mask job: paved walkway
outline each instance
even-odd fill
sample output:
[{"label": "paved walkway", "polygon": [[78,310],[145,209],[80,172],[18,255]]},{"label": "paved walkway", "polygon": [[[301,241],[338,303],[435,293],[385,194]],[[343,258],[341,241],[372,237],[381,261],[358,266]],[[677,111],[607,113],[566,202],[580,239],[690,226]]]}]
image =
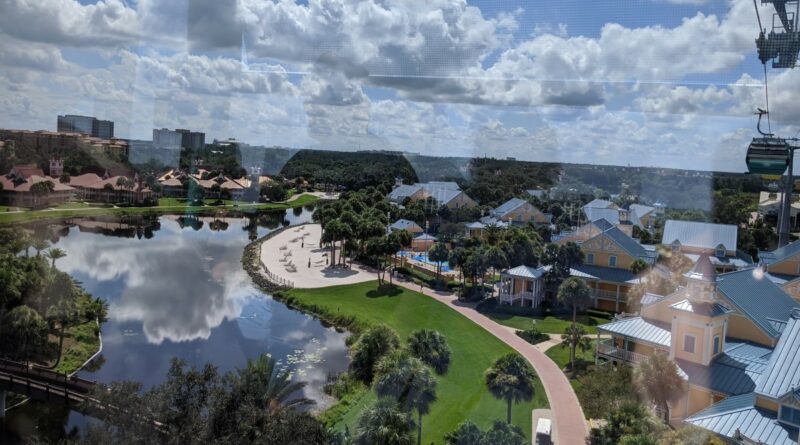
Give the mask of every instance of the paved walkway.
[{"label": "paved walkway", "polygon": [[[330,249],[318,247],[322,227],[318,224],[306,224],[288,228],[279,234],[263,242],[261,246],[261,260],[271,273],[285,280],[293,282],[294,286],[300,288],[318,288],[339,285],[359,283],[378,279],[375,272],[357,263],[353,263],[352,268],[342,267],[330,267],[329,262]],[[336,256],[338,261],[341,250],[337,248]]]},{"label": "paved walkway", "polygon": [[[513,330],[497,323],[475,310],[473,305],[466,303],[459,302],[454,294],[447,292],[438,292],[424,287],[423,293],[445,304],[463,315],[486,330],[511,347],[527,359],[534,368],[544,387],[553,417],[553,442],[558,445],[584,444],[589,432],[583,412],[576,395],[566,376],[550,358],[545,355],[543,351],[531,345],[516,335]],[[397,280],[394,282],[413,291],[420,291],[420,286],[407,281]]]}]

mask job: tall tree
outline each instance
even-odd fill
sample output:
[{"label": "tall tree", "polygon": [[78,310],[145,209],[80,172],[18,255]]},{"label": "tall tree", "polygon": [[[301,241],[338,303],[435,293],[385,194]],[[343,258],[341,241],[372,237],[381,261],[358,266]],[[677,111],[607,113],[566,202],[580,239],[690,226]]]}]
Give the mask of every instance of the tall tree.
[{"label": "tall tree", "polygon": [[683,393],[684,385],[684,380],[679,376],[677,365],[664,354],[653,354],[639,364],[634,371],[634,381],[637,387],[651,400],[660,408],[664,422],[669,422],[669,403],[679,399]]},{"label": "tall tree", "polygon": [[51,267],[55,269],[55,264],[56,260],[60,259],[66,256],[66,252],[61,249],[56,247],[52,247],[45,252],[45,256],[52,260]]},{"label": "tall tree", "polygon": [[570,277],[563,281],[558,289],[557,298],[560,304],[572,309],[572,322],[576,323],[577,311],[578,307],[586,306],[591,303],[590,289],[582,279],[575,277]]},{"label": "tall tree", "polygon": [[437,242],[429,249],[428,254],[428,259],[435,263],[436,276],[436,280],[439,281],[441,274],[442,266],[448,259],[449,255],[449,251],[446,244],[439,242]]},{"label": "tall tree", "polygon": [[447,371],[450,361],[451,350],[444,335],[435,330],[423,329],[413,331],[407,340],[408,348],[412,355],[418,358],[433,368],[439,374],[443,374]]},{"label": "tall tree", "polygon": [[414,423],[409,414],[398,407],[395,401],[390,398],[381,398],[373,406],[363,411],[358,420],[354,441],[354,445],[410,445],[414,443],[412,431]]},{"label": "tall tree", "polygon": [[507,423],[511,423],[512,403],[531,400],[534,394],[534,382],[537,377],[531,366],[523,357],[516,353],[509,353],[497,359],[485,373],[485,381],[491,393],[496,397],[507,401]]},{"label": "tall tree", "polygon": [[381,358],[399,347],[400,341],[396,333],[390,327],[383,325],[379,325],[366,330],[353,345],[351,349],[351,358],[350,369],[354,376],[365,383],[371,383],[373,379],[375,365]]},{"label": "tall tree", "polygon": [[48,309],[47,314],[47,318],[59,324],[59,341],[57,358],[55,364],[51,367],[55,368],[59,364],[62,357],[63,349],[63,341],[66,329],[78,323],[82,320],[81,314],[75,302],[72,298],[67,297],[62,299]]},{"label": "tall tree", "polygon": [[401,408],[408,412],[416,410],[418,415],[417,430],[418,444],[421,445],[422,431],[422,417],[429,412],[430,406],[436,399],[436,381],[430,369],[419,359],[402,350],[396,350],[380,360],[375,368],[375,390],[379,397],[390,397],[395,400]]},{"label": "tall tree", "polygon": [[32,247],[36,250],[36,255],[38,258],[43,250],[48,248],[49,246],[49,242],[42,238],[36,237],[32,239],[31,243]]},{"label": "tall tree", "polygon": [[574,373],[575,367],[575,357],[576,349],[579,348],[584,352],[585,352],[592,348],[592,342],[586,335],[586,331],[583,326],[573,322],[570,326],[567,327],[561,337],[562,339],[562,347],[569,348],[570,352],[570,368]]}]

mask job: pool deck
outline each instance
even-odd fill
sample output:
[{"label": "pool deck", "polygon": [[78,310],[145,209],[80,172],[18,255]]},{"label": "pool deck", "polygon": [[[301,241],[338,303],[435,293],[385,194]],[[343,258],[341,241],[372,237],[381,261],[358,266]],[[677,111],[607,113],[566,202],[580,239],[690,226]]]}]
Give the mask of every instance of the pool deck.
[{"label": "pool deck", "polygon": [[[378,279],[375,271],[356,263],[352,264],[352,269],[344,267],[330,267],[327,263],[331,249],[318,247],[321,234],[321,226],[317,224],[306,224],[288,228],[279,234],[264,241],[261,247],[261,260],[271,273],[285,280],[292,281],[295,288],[317,288],[365,282]],[[338,260],[340,252],[338,248],[336,255]],[[294,270],[289,264],[294,265]]]}]

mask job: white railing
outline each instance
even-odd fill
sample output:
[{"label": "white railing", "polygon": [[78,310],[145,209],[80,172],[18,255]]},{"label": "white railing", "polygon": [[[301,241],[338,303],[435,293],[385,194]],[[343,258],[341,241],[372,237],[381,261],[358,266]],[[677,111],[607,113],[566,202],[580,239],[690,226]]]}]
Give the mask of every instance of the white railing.
[{"label": "white railing", "polygon": [[[610,291],[598,289],[590,289],[590,296],[593,298],[598,298],[610,300],[617,300],[617,291]],[[627,297],[623,292],[620,292],[619,297],[620,301],[625,301]]]},{"label": "white railing", "polygon": [[542,300],[543,296],[541,293],[537,295],[536,293],[532,292],[521,292],[513,294],[512,293],[500,292],[498,296],[499,301],[505,303],[513,303],[519,300],[528,300],[532,302],[532,306],[536,307]]},{"label": "white railing", "polygon": [[261,253],[262,243],[259,244],[258,259],[259,263],[265,274],[266,278],[274,284],[285,287],[290,288],[294,287],[293,281],[286,279],[275,274],[270,271],[265,264],[261,259]]},{"label": "white railing", "polygon": [[646,359],[646,355],[623,349],[618,347],[614,344],[613,339],[609,339],[605,340],[602,340],[597,343],[597,353],[608,358],[617,359],[629,363],[637,364]]}]

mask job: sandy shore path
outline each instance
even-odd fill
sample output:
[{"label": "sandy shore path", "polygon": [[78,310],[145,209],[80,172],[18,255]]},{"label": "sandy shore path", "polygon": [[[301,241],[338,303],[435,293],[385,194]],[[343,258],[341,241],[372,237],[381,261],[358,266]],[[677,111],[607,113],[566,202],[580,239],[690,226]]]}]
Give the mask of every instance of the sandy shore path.
[{"label": "sandy shore path", "polygon": [[[338,267],[334,268],[330,267],[329,262],[330,249],[320,247],[321,226],[317,224],[307,224],[288,228],[279,234],[264,241],[261,247],[261,260],[271,273],[283,279],[291,281],[296,288],[318,288],[338,285],[358,283],[378,279],[375,272],[354,263],[352,269]],[[337,249],[337,259],[340,251]]]}]

